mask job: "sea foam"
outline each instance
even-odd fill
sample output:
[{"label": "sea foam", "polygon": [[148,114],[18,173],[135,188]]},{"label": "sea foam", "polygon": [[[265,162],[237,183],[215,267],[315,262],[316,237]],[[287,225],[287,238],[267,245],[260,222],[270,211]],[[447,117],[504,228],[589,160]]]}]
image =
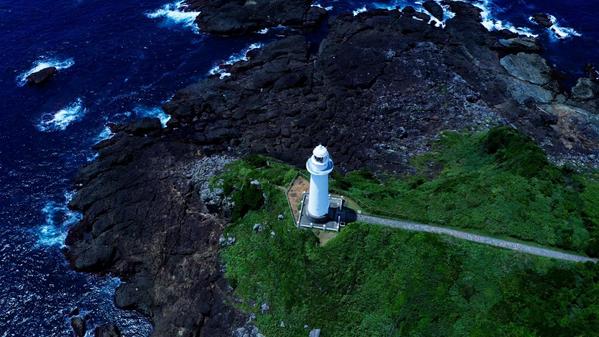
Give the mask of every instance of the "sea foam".
[{"label": "sea foam", "polygon": [[44,56],[42,56],[35,61],[30,69],[18,75],[16,79],[17,85],[21,87],[27,83],[27,77],[32,74],[46,68],[53,67],[59,70],[68,68],[74,65],[75,63],[73,58],[68,58],[63,60]]},{"label": "sea foam", "polygon": [[222,79],[232,75],[222,66],[229,66],[239,62],[248,60],[248,53],[252,50],[258,49],[263,47],[263,43],[252,43],[241,51],[232,55],[225,61],[218,64],[214,66],[209,70],[208,75],[214,76],[215,75],[219,75],[220,79]]},{"label": "sea foam", "polygon": [[37,126],[38,130],[44,132],[63,131],[72,123],[81,119],[85,114],[87,110],[84,106],[81,99],[77,98],[74,102],[56,112],[43,114]]},{"label": "sea foam", "polygon": [[168,122],[172,117],[166,113],[162,108],[158,107],[152,107],[138,106],[133,109],[133,111],[138,118],[149,117],[154,118],[158,118],[163,126],[161,127],[166,127]]},{"label": "sea foam", "polygon": [[485,28],[490,31],[495,31],[508,30],[513,33],[529,37],[537,37],[538,35],[533,33],[531,29],[527,27],[517,27],[513,25],[509,22],[496,19],[492,14],[491,8],[495,5],[489,0],[483,0],[481,1],[476,1],[472,2],[473,5],[481,9],[482,23]]},{"label": "sea foam", "polygon": [[71,191],[64,194],[64,201],[59,203],[52,201],[47,201],[42,210],[42,214],[44,217],[44,223],[38,228],[37,233],[38,237],[37,244],[40,246],[59,246],[63,247],[70,226],[81,220],[81,214],[70,210],[67,205],[72,199],[74,195]]},{"label": "sea foam", "polygon": [[[556,17],[552,15],[548,15],[549,19],[551,20],[552,26],[547,29],[550,33],[553,38],[561,40],[573,37],[579,37],[583,35],[572,28],[566,27],[562,27],[559,23]],[[529,17],[529,21],[535,23],[534,19],[531,17]]]},{"label": "sea foam", "polygon": [[352,11],[353,16],[357,16],[359,14],[367,11],[367,9],[364,5],[363,7],[356,9]]},{"label": "sea foam", "polygon": [[187,11],[184,10],[186,6],[184,0],[180,0],[175,2],[166,4],[160,8],[154,11],[145,13],[146,17],[153,19],[162,19],[163,24],[167,26],[179,25],[191,29],[195,33],[199,33],[199,29],[195,23],[196,18],[201,12]]}]

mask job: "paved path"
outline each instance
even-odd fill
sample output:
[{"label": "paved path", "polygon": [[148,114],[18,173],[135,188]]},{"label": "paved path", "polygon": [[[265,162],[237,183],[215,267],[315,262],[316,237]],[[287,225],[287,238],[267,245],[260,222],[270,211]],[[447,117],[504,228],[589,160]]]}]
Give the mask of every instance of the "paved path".
[{"label": "paved path", "polygon": [[590,262],[597,263],[598,259],[588,257],[584,256],[566,253],[555,250],[509,241],[452,229],[437,226],[421,224],[406,221],[394,220],[367,215],[362,214],[358,214],[357,221],[365,223],[397,228],[410,231],[423,232],[447,235],[453,237],[483,244],[512,250],[528,254],[575,262]]}]

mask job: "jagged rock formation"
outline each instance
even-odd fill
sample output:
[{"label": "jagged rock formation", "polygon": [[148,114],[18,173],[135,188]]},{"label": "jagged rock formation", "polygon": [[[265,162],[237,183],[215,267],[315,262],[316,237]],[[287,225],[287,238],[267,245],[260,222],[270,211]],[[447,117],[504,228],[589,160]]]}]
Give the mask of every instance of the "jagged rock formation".
[{"label": "jagged rock formation", "polygon": [[[309,44],[301,34],[281,39],[254,53],[249,61],[236,64],[230,68],[231,78],[210,78],[181,90],[164,108],[172,117],[168,129],[161,129],[158,120],[142,120],[117,130],[116,136],[98,145],[99,159],[82,169],[76,180],[78,192],[71,206],[84,214],[83,220],[69,232],[67,256],[76,269],[103,273],[111,272],[125,281],[116,292],[116,304],[121,307],[140,310],[151,318],[155,326],[153,336],[231,336],[246,320],[227,304],[228,290],[218,262],[219,239],[226,222],[226,212],[219,212],[226,203],[206,189],[206,180],[229,159],[209,154],[266,153],[299,165],[317,142],[328,145],[340,169],[365,168],[395,171],[406,170],[410,157],[427,150],[442,130],[483,130],[495,124],[508,123],[533,137],[554,160],[590,166],[599,163],[598,99],[595,81],[581,79],[571,94],[561,91],[548,64],[536,54],[540,49],[537,42],[505,32],[489,33],[481,24],[480,10],[463,2],[451,2],[451,10],[457,14],[441,29],[429,24],[425,14],[412,11],[370,11],[357,16],[343,15],[333,20],[328,34],[318,47]],[[278,23],[256,19],[259,24],[230,25],[239,33]],[[206,7],[203,21],[220,14]]]},{"label": "jagged rock formation", "polygon": [[200,11],[196,21],[203,32],[221,35],[240,35],[280,25],[296,28],[314,28],[326,15],[326,11],[320,7],[311,7],[311,1],[302,0],[188,0],[189,10]]},{"label": "jagged rock formation", "polygon": [[[67,255],[76,269],[103,273],[110,272],[122,277],[126,282],[117,289],[115,300],[118,307],[138,310],[150,317],[154,324],[154,336],[229,336],[230,331],[240,319],[239,315],[225,305],[226,288],[217,259],[218,239],[225,224],[223,220],[209,213],[198,197],[198,187],[208,179],[210,170],[222,169],[223,162],[217,160],[196,161],[204,156],[193,146],[161,134],[160,123],[153,129],[147,127],[150,121],[137,124],[141,128],[130,127],[121,131],[113,138],[98,145],[99,158],[81,171],[76,181],[81,188],[70,206],[84,213],[84,220],[70,231],[67,241],[69,248]],[[197,177],[199,166],[205,166],[206,176]]]},{"label": "jagged rock formation", "polygon": [[[164,108],[173,116],[172,124],[198,144],[217,150],[233,146],[256,152],[264,152],[295,163],[297,153],[307,153],[314,142],[328,143],[339,162],[350,168],[362,167],[366,163],[376,163],[387,169],[401,169],[414,154],[427,150],[430,143],[443,129],[483,129],[492,124],[510,123],[532,136],[558,161],[573,160],[578,164],[589,163],[589,154],[595,154],[599,149],[593,142],[599,140],[598,124],[592,115],[594,96],[586,103],[574,97],[569,100],[561,91],[551,69],[542,57],[535,53],[541,50],[536,41],[506,33],[491,34],[481,25],[480,10],[465,3],[453,2],[451,6],[456,15],[443,30],[428,24],[428,20],[414,19],[413,9],[406,12],[371,11],[357,16],[340,16],[333,22],[328,35],[315,53],[301,36],[292,36],[268,45],[251,60],[231,67],[233,76],[223,80],[214,78],[202,81],[179,92]],[[577,113],[563,113],[564,109],[555,110],[555,103],[577,108]]]},{"label": "jagged rock formation", "polygon": [[48,67],[43,69],[42,69],[31,74],[26,77],[27,84],[32,85],[39,85],[44,83],[51,79],[58,71],[56,67]]}]

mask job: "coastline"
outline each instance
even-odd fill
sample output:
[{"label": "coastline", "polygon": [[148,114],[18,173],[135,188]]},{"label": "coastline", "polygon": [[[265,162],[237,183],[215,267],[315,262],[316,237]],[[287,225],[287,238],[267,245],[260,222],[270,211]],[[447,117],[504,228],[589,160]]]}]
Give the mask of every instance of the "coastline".
[{"label": "coastline", "polygon": [[[227,222],[227,214],[219,214],[221,204],[208,208],[209,200],[200,198],[201,186],[222,167],[222,162],[213,154],[237,156],[247,153],[265,153],[295,164],[316,140],[329,143],[345,171],[365,166],[379,172],[406,172],[410,157],[430,150],[430,144],[442,130],[481,130],[500,124],[513,125],[536,140],[556,162],[571,162],[579,166],[598,167],[597,133],[584,128],[595,120],[592,113],[599,105],[589,81],[582,81],[577,94],[567,95],[560,89],[545,61],[536,56],[537,46],[507,32],[490,33],[481,24],[480,11],[470,5],[454,3],[451,10],[457,14],[443,29],[432,26],[410,11],[370,11],[356,15],[339,15],[316,53],[301,35],[293,35],[271,43],[253,54],[249,60],[232,65],[228,78],[209,78],[180,91],[163,109],[173,117],[164,130],[156,120],[144,119],[114,130],[117,135],[96,145],[100,157],[80,172],[76,181],[77,195],[70,206],[84,213],[83,220],[71,229],[67,242],[69,259],[76,270],[115,274],[125,281],[117,291],[116,302],[119,307],[138,310],[153,318],[155,336],[171,335],[228,336],[247,319],[228,303],[234,300],[218,263],[219,238]],[[582,162],[595,154],[594,161]],[[531,66],[538,71],[526,72]]]}]

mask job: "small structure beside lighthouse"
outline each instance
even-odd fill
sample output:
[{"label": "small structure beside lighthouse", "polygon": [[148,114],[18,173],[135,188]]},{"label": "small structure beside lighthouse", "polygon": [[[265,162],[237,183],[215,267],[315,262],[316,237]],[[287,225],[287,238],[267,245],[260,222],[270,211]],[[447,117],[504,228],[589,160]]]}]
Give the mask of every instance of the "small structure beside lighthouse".
[{"label": "small structure beside lighthouse", "polygon": [[322,145],[318,145],[313,151],[306,163],[306,168],[310,175],[310,180],[309,191],[305,192],[302,198],[299,215],[298,224],[298,228],[306,228],[339,231],[341,224],[343,205],[344,201],[342,197],[329,194],[329,174],[333,171],[334,165],[327,148]]}]

